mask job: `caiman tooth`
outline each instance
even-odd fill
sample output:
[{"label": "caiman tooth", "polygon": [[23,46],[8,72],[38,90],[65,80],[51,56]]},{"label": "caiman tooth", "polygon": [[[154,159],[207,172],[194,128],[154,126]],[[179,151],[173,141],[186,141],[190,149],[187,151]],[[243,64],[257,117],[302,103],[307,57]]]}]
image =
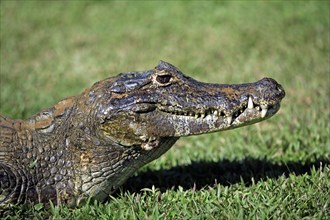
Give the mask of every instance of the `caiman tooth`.
[{"label": "caiman tooth", "polygon": [[254,105],[251,97],[249,97],[248,102],[248,109],[253,109],[254,107]]},{"label": "caiman tooth", "polygon": [[204,118],[205,118],[206,113],[205,115],[205,113],[201,113],[201,117]]},{"label": "caiman tooth", "polygon": [[262,108],[261,113],[261,117],[264,118],[266,116],[268,108],[267,105],[261,105],[261,110]]},{"label": "caiman tooth", "polygon": [[228,115],[226,119],[228,124],[231,124],[232,120],[232,116],[230,115],[229,117]]},{"label": "caiman tooth", "polygon": [[218,116],[219,113],[218,110],[214,110],[213,114],[216,116]]}]

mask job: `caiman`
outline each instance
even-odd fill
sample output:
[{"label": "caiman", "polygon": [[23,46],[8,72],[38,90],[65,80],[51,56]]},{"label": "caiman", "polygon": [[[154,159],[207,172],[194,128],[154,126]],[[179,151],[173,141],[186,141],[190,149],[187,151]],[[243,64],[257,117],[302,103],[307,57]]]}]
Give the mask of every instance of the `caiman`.
[{"label": "caiman", "polygon": [[141,167],[165,153],[180,137],[226,130],[262,121],[274,115],[280,109],[280,102],[285,95],[284,88],[271,78],[264,78],[254,83],[240,84],[212,84],[199,82],[185,75],[173,65],[162,61],[154,69],[141,72],[128,72],[97,82],[90,88],[85,90],[82,94],[64,99],[53,106],[40,112],[27,120],[14,120],[0,115],[0,206],[27,203],[45,203],[66,204],[70,206],[77,206],[90,197],[102,202],[129,177]]}]

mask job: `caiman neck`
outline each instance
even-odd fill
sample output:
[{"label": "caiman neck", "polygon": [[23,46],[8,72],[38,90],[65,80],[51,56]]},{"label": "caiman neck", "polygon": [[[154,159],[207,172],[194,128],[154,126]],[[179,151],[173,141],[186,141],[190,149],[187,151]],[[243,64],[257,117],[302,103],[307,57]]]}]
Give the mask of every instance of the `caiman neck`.
[{"label": "caiman neck", "polygon": [[52,107],[44,110],[28,119],[24,120],[18,120],[7,118],[3,116],[0,116],[0,131],[1,143],[5,145],[10,144],[14,135],[16,140],[20,143],[31,142],[27,145],[31,145],[34,143],[39,143],[38,138],[43,140],[42,142],[44,145],[47,140],[52,141],[52,137],[55,136],[57,129],[63,126],[69,117],[73,111],[75,104],[75,97],[70,97],[59,102]]},{"label": "caiman neck", "polygon": [[22,127],[24,127],[28,130],[34,131],[33,132],[33,133],[38,134],[50,135],[51,137],[52,135],[59,127],[63,126],[74,110],[75,106],[75,97],[70,97],[62,100],[54,105],[54,106],[44,110],[30,118],[26,120],[22,123]]}]

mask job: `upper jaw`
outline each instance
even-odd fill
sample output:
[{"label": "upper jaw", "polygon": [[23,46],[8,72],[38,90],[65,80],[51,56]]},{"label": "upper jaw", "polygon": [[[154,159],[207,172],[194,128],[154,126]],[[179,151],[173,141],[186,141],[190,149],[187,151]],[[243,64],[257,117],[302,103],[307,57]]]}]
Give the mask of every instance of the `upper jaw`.
[{"label": "upper jaw", "polygon": [[[171,115],[186,120],[208,119],[210,124],[211,123],[217,124],[215,130],[219,130],[228,129],[232,127],[242,126],[260,121],[261,121],[274,115],[279,110],[281,101],[285,95],[285,92],[281,85],[271,78],[264,78],[254,83],[242,84],[238,85],[210,84],[202,83],[204,88],[208,88],[209,92],[204,90],[192,92],[192,96],[189,95],[181,97],[182,100],[199,100],[195,102],[197,103],[184,101],[180,104],[176,104],[167,103],[167,105],[158,104],[157,109],[171,117]],[[204,123],[202,120],[200,123]]]},{"label": "upper jaw", "polygon": [[193,120],[209,118],[222,118],[225,123],[229,126],[239,126],[245,123],[252,121],[256,122],[256,120],[260,121],[270,117],[276,113],[279,110],[280,104],[279,102],[264,102],[261,104],[253,100],[252,95],[249,98],[236,106],[234,106],[231,110],[222,108],[221,106],[213,106],[201,108],[185,108],[187,109],[177,107],[169,106],[158,105],[157,108],[160,111],[166,114],[170,117],[184,117]]}]

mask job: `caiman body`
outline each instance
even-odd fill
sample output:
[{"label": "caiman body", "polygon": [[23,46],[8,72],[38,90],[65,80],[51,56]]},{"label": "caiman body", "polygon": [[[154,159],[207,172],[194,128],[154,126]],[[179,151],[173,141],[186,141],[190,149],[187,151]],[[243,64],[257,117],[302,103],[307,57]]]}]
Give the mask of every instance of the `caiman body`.
[{"label": "caiman body", "polygon": [[68,98],[26,120],[13,120],[0,115],[0,205],[34,202],[42,202],[46,203],[50,200],[58,204],[63,203],[74,206],[90,196],[102,201],[140,167],[157,158],[169,149],[179,137],[225,130],[257,122],[270,117],[276,113],[285,94],[283,89],[274,79],[266,78],[254,83],[235,85],[202,83],[189,78],[172,65],[161,61],[158,66],[149,71],[123,73],[96,83],[80,95]]}]

